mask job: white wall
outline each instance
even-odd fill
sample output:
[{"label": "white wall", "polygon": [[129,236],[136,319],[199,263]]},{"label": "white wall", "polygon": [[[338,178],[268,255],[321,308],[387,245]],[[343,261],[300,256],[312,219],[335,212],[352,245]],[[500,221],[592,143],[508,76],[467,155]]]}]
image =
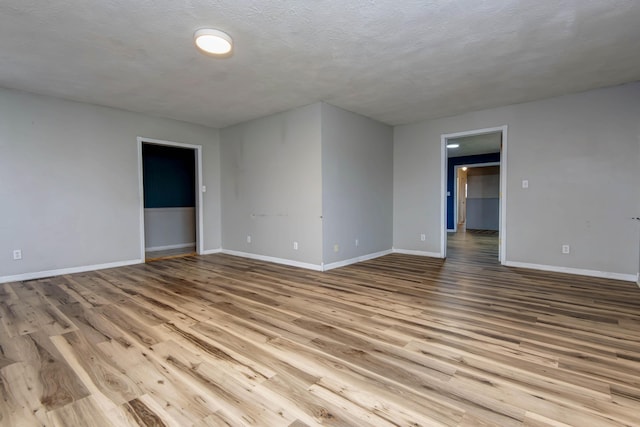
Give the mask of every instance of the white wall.
[{"label": "white wall", "polygon": [[[322,131],[327,138],[326,155],[338,158],[343,148],[332,143],[354,134],[359,142],[345,152],[364,172],[347,178],[349,186],[365,176],[376,179],[357,158],[360,137],[377,125],[358,125],[359,118],[342,130],[322,125],[322,114],[339,124],[351,114],[319,103],[222,130],[222,153],[218,130],[119,110],[0,89],[0,281],[56,270],[115,263],[140,261],[137,136],[203,145],[204,215],[204,250],[215,250],[221,246],[221,203],[223,207],[224,248],[320,265],[323,261],[322,201],[324,193],[328,211],[339,212],[342,204],[336,202],[356,187],[339,188],[338,174],[330,176],[331,163],[322,161]],[[638,272],[640,228],[630,217],[640,215],[640,83],[477,112],[393,128],[393,244],[396,248],[436,253],[440,251],[440,134],[509,125],[507,229],[507,261],[634,275]],[[341,238],[347,223],[358,227],[356,215],[351,213],[326,229],[328,243]],[[326,261],[346,259],[350,253],[334,258],[332,242]],[[23,249],[23,260],[12,261],[12,249]],[[560,255],[561,244],[571,244],[572,254]],[[323,193],[323,170],[327,186],[339,191]],[[347,204],[349,212],[356,212],[363,203]],[[521,179],[529,179],[530,189],[522,190]],[[385,147],[382,143],[374,158],[380,160]],[[299,241],[299,251],[292,250],[293,239]],[[379,207],[389,191],[383,189]],[[245,242],[248,233],[254,238],[250,245]],[[426,242],[420,242],[420,233],[426,233]],[[347,162],[335,167],[344,171]],[[378,235],[383,242],[384,225]],[[370,189],[374,186],[364,183],[361,188]],[[347,243],[356,237],[345,235]]]},{"label": "white wall", "polygon": [[[394,164],[393,195],[394,199],[393,218],[393,245],[394,249],[406,251],[417,251],[434,255],[440,253],[440,239],[441,203],[440,199],[441,175],[440,135],[436,132],[430,132],[426,122],[418,124],[394,127],[394,152],[393,156]],[[426,239],[421,242],[421,234],[425,234]]]},{"label": "white wall", "polygon": [[144,215],[145,239],[145,251],[157,251],[184,247],[195,246],[196,240],[196,212],[194,207],[167,207],[163,208],[144,208]]},{"label": "white wall", "polygon": [[468,187],[467,192],[467,198],[499,198],[500,185],[499,174],[499,166],[488,166],[488,167],[469,168],[467,183]]},{"label": "white wall", "polygon": [[[221,130],[222,178],[222,237],[225,250],[320,266],[322,262],[322,217],[321,146],[321,103],[311,105],[247,122]],[[293,249],[293,241],[298,241],[298,250]],[[249,234],[252,240],[250,244],[246,241]]]},{"label": "white wall", "polygon": [[[351,259],[392,249],[393,181],[393,135],[391,127],[362,116],[322,103],[322,170],[323,212],[323,262],[328,264]],[[354,245],[357,238],[359,246]],[[338,252],[334,251],[338,244]]]},{"label": "white wall", "polygon": [[499,230],[499,208],[500,178],[498,166],[487,166],[489,167],[469,168],[467,183],[466,216],[467,214],[466,228],[472,230]]},{"label": "white wall", "polygon": [[[640,82],[616,87],[482,111],[410,125],[396,127],[394,131],[394,247],[399,248],[439,252],[441,202],[440,197],[440,134],[508,125],[506,244],[506,261],[634,276],[638,268],[638,228],[630,218],[637,213],[640,170],[638,163],[640,144]],[[571,244],[572,254],[561,255],[561,244]],[[529,189],[521,189],[521,179],[529,179]],[[421,244],[418,234],[426,231],[427,241]]]},{"label": "white wall", "polygon": [[[151,117],[131,112],[7,90],[0,91],[0,280],[11,280],[13,276],[58,270],[113,263],[140,261],[140,199],[139,194],[137,136],[199,145],[203,145],[203,178],[208,190],[204,195],[204,248],[208,250],[220,248],[219,138],[218,130],[177,121]],[[23,260],[12,261],[12,249],[23,249]]]}]

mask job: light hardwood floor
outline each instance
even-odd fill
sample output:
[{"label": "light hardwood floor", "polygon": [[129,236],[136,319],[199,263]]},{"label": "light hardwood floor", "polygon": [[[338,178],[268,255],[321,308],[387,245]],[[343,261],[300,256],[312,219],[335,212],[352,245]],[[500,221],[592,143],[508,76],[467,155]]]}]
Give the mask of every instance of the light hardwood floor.
[{"label": "light hardwood floor", "polygon": [[640,426],[640,289],[629,283],[501,267],[497,262],[495,237],[466,234],[450,237],[449,260],[442,260],[397,254],[323,273],[219,255],[173,259],[149,264],[0,285],[0,425],[5,426],[309,426],[318,425],[341,426],[607,426]]}]

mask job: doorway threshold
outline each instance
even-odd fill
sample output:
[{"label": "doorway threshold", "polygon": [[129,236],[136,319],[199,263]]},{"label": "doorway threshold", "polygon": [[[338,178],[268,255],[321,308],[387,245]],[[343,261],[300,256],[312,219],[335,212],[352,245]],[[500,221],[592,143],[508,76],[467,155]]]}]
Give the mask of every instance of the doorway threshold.
[{"label": "doorway threshold", "polygon": [[197,254],[195,246],[190,247],[156,251],[145,251],[145,262],[153,262],[157,261],[198,255]]}]

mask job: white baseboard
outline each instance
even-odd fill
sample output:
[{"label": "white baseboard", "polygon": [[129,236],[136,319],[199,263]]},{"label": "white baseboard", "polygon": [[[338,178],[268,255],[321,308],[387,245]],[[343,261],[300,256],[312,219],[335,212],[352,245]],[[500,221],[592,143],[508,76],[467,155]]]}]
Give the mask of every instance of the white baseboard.
[{"label": "white baseboard", "polygon": [[145,252],[163,251],[166,250],[179,249],[183,248],[194,247],[194,249],[196,245],[196,241],[191,243],[186,243],[170,245],[163,246],[149,247],[145,248]]},{"label": "white baseboard", "polygon": [[441,253],[422,251],[416,250],[412,250],[393,248],[393,253],[396,253],[410,255],[424,256],[427,257],[442,258],[442,254]]},{"label": "white baseboard", "polygon": [[345,260],[335,262],[327,264],[323,264],[322,270],[325,271],[361,262],[380,257],[386,255],[390,254],[394,251],[390,250],[382,251],[361,256]]},{"label": "white baseboard", "polygon": [[202,251],[199,255],[207,255],[221,253],[222,251],[221,247],[216,249],[210,249]]},{"label": "white baseboard", "polygon": [[627,274],[607,272],[600,271],[556,266],[535,264],[529,263],[510,261],[505,261],[504,265],[511,267],[525,268],[546,271],[578,275],[627,281],[636,281],[635,275],[631,274]]},{"label": "white baseboard", "polygon": [[317,271],[322,271],[322,265],[301,262],[293,260],[286,259],[268,256],[256,254],[242,252],[231,250],[223,249],[219,252],[226,254],[241,257],[263,261],[286,265]]},{"label": "white baseboard", "polygon": [[639,287],[640,287],[640,273],[638,273],[637,276],[636,282]]},{"label": "white baseboard", "polygon": [[59,269],[20,274],[9,276],[0,276],[0,283],[14,282],[19,281],[38,279],[48,277],[69,274],[112,268],[144,263],[144,260],[140,259],[133,260],[129,260],[109,263],[83,266]]}]

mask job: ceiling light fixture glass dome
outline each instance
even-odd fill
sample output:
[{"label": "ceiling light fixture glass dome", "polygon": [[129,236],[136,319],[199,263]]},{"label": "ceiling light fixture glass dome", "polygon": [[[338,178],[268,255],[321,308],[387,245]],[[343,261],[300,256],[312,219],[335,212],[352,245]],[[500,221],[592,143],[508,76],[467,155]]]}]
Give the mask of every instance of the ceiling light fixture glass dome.
[{"label": "ceiling light fixture glass dome", "polygon": [[199,49],[206,54],[217,56],[224,56],[231,53],[233,46],[231,37],[227,34],[219,30],[211,29],[198,29],[194,35],[194,42]]}]

